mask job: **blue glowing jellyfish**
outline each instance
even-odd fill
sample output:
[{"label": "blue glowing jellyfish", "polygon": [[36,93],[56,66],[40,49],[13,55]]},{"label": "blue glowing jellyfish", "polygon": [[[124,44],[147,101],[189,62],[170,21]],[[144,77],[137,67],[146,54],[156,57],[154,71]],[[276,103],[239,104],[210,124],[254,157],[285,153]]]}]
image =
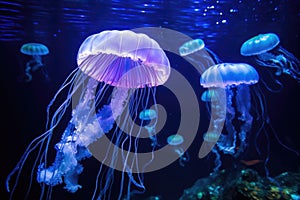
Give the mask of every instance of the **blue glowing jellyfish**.
[{"label": "blue glowing jellyfish", "polygon": [[157,109],[155,106],[155,109],[146,109],[142,110],[139,114],[139,119],[143,121],[142,122],[141,125],[145,127],[148,133],[149,138],[153,141],[152,142],[151,144],[153,147],[158,145],[157,139],[155,135],[156,134],[156,130],[157,118]]},{"label": "blue glowing jellyfish", "polygon": [[192,40],[185,43],[179,48],[179,52],[181,56],[185,56],[191,54],[200,50],[204,49],[205,45],[203,40],[199,39],[194,39],[196,40]]},{"label": "blue glowing jellyfish", "polygon": [[[192,63],[199,67],[202,71],[202,72],[206,70],[205,66],[210,66],[216,63],[220,63],[222,62],[214,52],[209,49],[205,47],[205,42],[201,39],[196,39],[184,43],[184,44],[180,46],[179,50],[179,54],[187,59]],[[201,64],[201,66],[198,65]]]},{"label": "blue glowing jellyfish", "polygon": [[[36,71],[42,68],[44,64],[43,65],[41,56],[49,54],[49,50],[48,50],[47,46],[44,45],[40,43],[28,43],[21,46],[20,52],[26,55],[28,55],[32,56],[32,60],[28,61],[26,64],[25,73],[26,77],[27,77],[25,81],[29,83],[32,79],[32,75],[31,73]],[[43,72],[46,78],[48,75],[43,70]]]},{"label": "blue glowing jellyfish", "polygon": [[[212,143],[217,143],[219,139],[220,134],[216,132],[207,132],[203,135],[203,139],[205,142]],[[221,166],[222,165],[221,158],[221,157],[216,147],[217,146],[214,146],[211,151],[211,152],[215,154],[216,157],[215,162],[214,172],[217,172]]]},{"label": "blue glowing jellyfish", "polygon": [[216,90],[212,89],[208,90],[206,90],[202,93],[201,98],[202,101],[204,102],[208,102],[215,101],[219,98],[218,96],[218,92]]},{"label": "blue glowing jellyfish", "polygon": [[174,146],[174,151],[179,157],[179,163],[183,168],[185,165],[185,163],[189,161],[189,156],[188,152],[185,152],[182,147],[179,146],[184,142],[184,137],[179,134],[173,134],[175,135],[170,135],[167,139],[167,143],[172,146]]},{"label": "blue glowing jellyfish", "polygon": [[157,114],[155,110],[151,109],[146,109],[142,111],[141,111],[139,115],[139,118],[142,120],[149,120],[157,118]]},{"label": "blue glowing jellyfish", "polygon": [[[109,170],[103,170],[103,165],[109,158],[101,159],[102,163],[94,185],[95,190],[92,198],[103,199],[110,198],[110,190],[114,182],[114,170],[117,164],[115,161],[119,159],[123,162],[121,166],[122,175],[118,200],[125,193],[129,194],[133,184],[137,189],[144,190],[143,180],[141,176],[142,170],[133,172],[134,162],[127,159],[127,152],[138,151],[138,138],[140,130],[134,133],[128,119],[141,108],[147,108],[151,101],[155,103],[155,87],[166,83],[170,73],[170,62],[156,41],[144,34],[138,34],[128,30],[122,31],[105,31],[87,37],[80,47],[77,57],[78,67],[70,74],[50,103],[47,109],[47,131],[32,141],[16,166],[7,178],[7,190],[11,192],[11,198],[16,192],[16,187],[20,178],[23,166],[29,156],[34,150],[38,151],[36,162],[38,166],[36,179],[42,186],[40,198],[51,196],[52,186],[64,183],[67,191],[73,193],[82,187],[78,182],[78,176],[83,170],[82,160],[95,155],[90,146],[103,139],[103,135],[109,133],[114,140],[114,144],[104,148],[100,146],[100,153],[108,154],[121,147],[124,152],[121,156],[114,153],[108,164]],[[60,140],[55,146],[57,153],[53,164],[49,161],[48,154],[50,141],[57,134],[61,134]],[[71,118],[63,133],[60,128],[63,122],[62,118],[68,118],[67,110],[72,106]],[[57,104],[57,98],[67,89],[67,97],[57,109],[52,108]],[[125,174],[128,174],[128,189],[123,188]],[[10,181],[16,173],[15,183],[10,187]],[[29,194],[31,184],[27,185]]]},{"label": "blue glowing jellyfish", "polygon": [[246,56],[255,56],[256,63],[261,66],[266,67],[275,68],[276,70],[275,75],[279,76],[283,73],[289,75],[299,82],[300,80],[300,62],[293,54],[289,52],[281,46],[279,45],[280,41],[279,37],[274,33],[267,33],[265,34],[260,34],[251,38],[243,43],[240,50],[241,55]]},{"label": "blue glowing jellyfish", "polygon": [[[225,153],[237,156],[242,152],[243,152],[246,146],[246,141],[247,135],[251,129],[252,123],[253,118],[250,113],[251,103],[251,98],[249,86],[258,82],[259,76],[256,70],[251,66],[247,64],[243,63],[223,63],[212,66],[205,71],[201,76],[200,84],[206,88],[225,88],[226,92],[227,104],[225,126],[227,131],[227,135],[222,134],[217,144],[220,150],[221,150]],[[240,126],[236,128],[233,122],[234,119],[239,121]],[[239,144],[238,153],[236,147],[238,139],[238,146]]]}]

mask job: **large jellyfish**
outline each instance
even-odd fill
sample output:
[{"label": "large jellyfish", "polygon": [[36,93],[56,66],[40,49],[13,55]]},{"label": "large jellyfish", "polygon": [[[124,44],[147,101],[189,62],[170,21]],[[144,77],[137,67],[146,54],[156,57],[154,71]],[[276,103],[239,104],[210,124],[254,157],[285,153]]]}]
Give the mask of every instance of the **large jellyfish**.
[{"label": "large jellyfish", "polygon": [[[226,114],[225,126],[228,134],[221,134],[219,139],[217,143],[218,148],[227,154],[237,156],[245,150],[247,136],[252,126],[253,117],[252,117],[250,112],[251,104],[251,98],[249,85],[257,83],[259,79],[259,76],[256,70],[251,66],[247,64],[243,63],[222,63],[209,67],[201,76],[200,83],[203,87],[208,88],[213,88],[215,93],[217,90],[214,88],[225,88],[226,92],[227,105]],[[211,138],[216,138],[216,131],[210,131],[209,135],[214,137],[205,136],[205,140],[211,140]],[[233,122],[233,120],[239,120],[238,127]],[[239,148],[236,147],[238,142]],[[221,76],[221,79],[218,77]]]},{"label": "large jellyfish", "polygon": [[[190,61],[192,63],[196,65],[194,66],[199,66],[202,72],[206,70],[205,66],[210,66],[216,63],[220,63],[222,62],[216,54],[211,50],[206,47],[204,41],[201,39],[197,39],[189,41],[188,41],[181,45],[179,49],[179,54]],[[198,65],[201,64],[200,66]]]},{"label": "large jellyfish", "polygon": [[[28,43],[23,45],[22,45],[20,49],[20,52],[26,55],[28,55],[32,56],[32,59],[26,63],[25,73],[26,77],[26,82],[30,82],[32,79],[32,75],[31,73],[36,71],[42,68],[44,64],[43,64],[41,56],[49,54],[49,49],[44,44],[38,43]],[[48,77],[48,76],[44,70],[43,73],[46,78]]]},{"label": "large jellyfish", "polygon": [[289,75],[299,82],[300,82],[300,62],[293,54],[289,52],[280,45],[279,46],[280,41],[279,37],[274,33],[267,33],[265,34],[260,34],[249,39],[242,44],[240,51],[241,55],[246,56],[255,56],[256,63],[261,66],[266,67],[274,68],[276,70],[274,74],[278,76],[284,73]]},{"label": "large jellyfish", "polygon": [[[134,156],[138,149],[139,137],[142,127],[135,132],[132,128],[133,124],[129,123],[129,119],[137,117],[138,109],[146,109],[151,103],[155,104],[155,87],[165,83],[170,73],[170,62],[156,41],[144,34],[138,34],[127,30],[121,31],[104,31],[87,37],[80,47],[77,57],[78,68],[73,71],[60,88],[50,103],[47,109],[47,131],[32,141],[16,166],[9,175],[6,182],[7,190],[11,192],[11,199],[16,193],[16,187],[21,176],[22,168],[30,154],[37,150],[36,159],[32,173],[38,163],[37,180],[42,187],[40,198],[51,198],[52,186],[65,183],[65,189],[74,194],[81,186],[78,182],[78,175],[83,171],[82,160],[91,156],[95,152],[91,152],[91,145],[106,137],[104,134],[109,134],[115,145],[109,145],[107,149],[100,146],[98,150],[104,151],[105,159],[101,160],[102,163],[94,185],[95,189],[92,198],[105,199],[112,199],[110,190],[114,182],[114,171],[117,167],[116,160],[120,157],[123,162],[121,168],[122,175],[119,192],[115,198],[121,199],[124,192],[130,193],[133,184],[139,191],[144,189],[142,171],[132,171],[137,161],[127,159],[132,150]],[[57,153],[54,161],[51,165],[48,156],[49,144],[57,133],[61,135],[61,139],[55,146]],[[58,96],[63,95],[66,89],[67,97],[57,109],[52,108],[57,104]],[[58,127],[64,126],[62,118],[70,119],[67,126],[62,133]],[[108,158],[109,153],[115,152],[118,147],[125,151],[120,155],[113,153],[113,158]],[[10,187],[10,182],[16,173],[15,183]],[[123,189],[124,182],[128,179],[128,189]],[[103,170],[103,163],[109,166],[108,170]],[[28,185],[27,196],[31,187],[31,181]],[[67,112],[72,104],[72,113]],[[123,177],[127,173],[127,178]]]}]

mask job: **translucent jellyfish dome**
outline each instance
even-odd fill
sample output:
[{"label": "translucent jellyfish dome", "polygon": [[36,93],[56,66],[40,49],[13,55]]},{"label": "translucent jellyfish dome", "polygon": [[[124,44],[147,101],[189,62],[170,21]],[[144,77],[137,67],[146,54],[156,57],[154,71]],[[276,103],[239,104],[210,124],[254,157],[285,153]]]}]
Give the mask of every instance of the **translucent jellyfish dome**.
[{"label": "translucent jellyfish dome", "polygon": [[184,141],[183,137],[181,135],[177,134],[173,135],[171,135],[167,138],[167,142],[169,145],[176,146],[182,144]]},{"label": "translucent jellyfish dome", "polygon": [[[113,86],[116,86],[128,88],[142,88],[146,86],[152,87],[164,84],[168,78],[170,73],[170,64],[166,55],[157,42],[146,35],[145,34],[137,33],[127,30],[122,31],[115,30],[111,31],[104,31],[100,33],[89,36],[82,44],[78,52],[77,61],[79,67],[84,73],[100,82],[104,82]],[[119,63],[125,63],[122,65]]]},{"label": "translucent jellyfish dome", "polygon": [[265,34],[260,34],[251,38],[243,43],[240,50],[241,55],[245,56],[249,56],[256,55],[264,53],[273,49],[279,44],[280,40],[278,36],[274,33],[267,33]]},{"label": "translucent jellyfish dome", "polygon": [[220,98],[217,90],[213,89],[208,89],[210,90],[206,90],[202,93],[201,98],[201,100],[204,102],[211,102],[216,101]]},{"label": "translucent jellyfish dome", "polygon": [[181,56],[185,56],[200,50],[204,48],[205,46],[204,41],[201,39],[194,39],[196,40],[192,40],[185,43],[179,48],[179,52]]},{"label": "translucent jellyfish dome", "polygon": [[220,134],[215,132],[208,132],[204,134],[203,137],[204,141],[210,142],[214,142],[218,141],[219,137]]},{"label": "translucent jellyfish dome", "polygon": [[33,56],[37,55],[41,56],[42,55],[47,55],[49,53],[49,49],[44,44],[38,43],[28,43],[23,45],[22,44],[20,51],[24,54]]},{"label": "translucent jellyfish dome", "polygon": [[242,84],[250,85],[253,84],[257,83],[259,79],[259,76],[257,72],[253,67],[248,64],[244,63],[222,63],[220,64],[214,65],[207,69],[201,76],[200,83],[202,86],[207,88],[214,87],[224,88],[228,86],[236,86]]},{"label": "translucent jellyfish dome", "polygon": [[141,111],[139,115],[139,118],[142,120],[148,120],[155,119],[157,116],[157,114],[155,110],[151,109],[144,109],[146,110]]}]

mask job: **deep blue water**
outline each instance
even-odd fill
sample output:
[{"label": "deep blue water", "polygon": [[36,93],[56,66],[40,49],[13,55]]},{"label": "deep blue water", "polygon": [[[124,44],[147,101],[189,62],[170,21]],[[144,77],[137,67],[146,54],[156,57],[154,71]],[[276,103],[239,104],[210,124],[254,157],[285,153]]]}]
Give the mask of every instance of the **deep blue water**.
[{"label": "deep blue water", "polygon": [[[171,29],[185,34],[195,39],[200,38],[204,40],[207,47],[216,53],[224,62],[246,62],[254,64],[253,60],[240,56],[239,51],[241,44],[247,39],[260,33],[273,32],[279,35],[282,46],[300,59],[300,0],[276,0],[272,1],[256,0],[227,0],[213,1],[209,0],[189,1],[139,1],[135,0],[121,1],[90,1],[76,0],[54,1],[0,1],[0,16],[1,86],[2,141],[1,150],[2,155],[1,168],[1,193],[7,194],[4,190],[4,180],[6,176],[15,165],[27,146],[33,139],[44,131],[46,119],[46,107],[59,87],[71,71],[77,67],[76,58],[78,49],[85,38],[92,34],[107,30],[121,30],[148,27],[161,27]],[[206,117],[203,113],[196,139],[188,151],[191,159],[183,168],[176,162],[161,170],[145,174],[145,179],[146,192],[139,198],[145,198],[152,195],[160,195],[165,199],[178,199],[182,194],[184,189],[191,186],[198,178],[206,177],[213,170],[214,158],[209,156],[200,160],[197,156],[202,136],[206,126]],[[264,89],[264,94],[267,104],[267,111],[274,129],[280,141],[300,152],[299,138],[300,84],[286,74],[277,78],[284,84],[283,90],[275,94]],[[50,78],[47,82],[41,73],[37,72],[33,74],[33,81],[29,83],[20,82],[19,78],[22,74],[28,57],[18,52],[21,45],[28,42],[40,42],[48,46],[50,54],[43,57],[44,66]],[[267,139],[262,136],[260,145],[265,146],[269,141],[271,147],[268,168],[273,176],[285,171],[298,169],[300,165],[299,157],[279,144],[272,132]],[[62,199],[90,199],[94,186],[94,178],[98,168],[96,159],[84,162],[86,170],[81,176],[80,181],[84,187],[75,194],[69,194],[59,186],[54,189],[53,200],[58,196]],[[167,52],[172,67],[183,73],[189,81],[198,95],[198,100],[203,90],[199,85],[200,75],[188,68],[188,64],[180,57]],[[176,133],[179,113],[174,109],[173,118],[174,122],[169,124],[169,131]],[[173,100],[158,91],[160,101],[169,103]],[[225,157],[224,168],[233,166],[233,160]],[[257,159],[250,149],[245,155],[245,159]],[[264,169],[261,165],[252,167],[264,174]],[[200,110],[205,112],[205,104],[201,104]],[[21,183],[26,184],[28,180],[21,177]],[[39,189],[38,184],[34,183],[34,191]],[[112,193],[117,193],[118,189],[116,185]],[[26,166],[25,171],[30,173],[30,167]],[[272,85],[274,81],[264,77]],[[264,71],[258,67],[259,72]],[[50,149],[54,155],[54,149]],[[28,161],[33,163],[34,159]]]}]

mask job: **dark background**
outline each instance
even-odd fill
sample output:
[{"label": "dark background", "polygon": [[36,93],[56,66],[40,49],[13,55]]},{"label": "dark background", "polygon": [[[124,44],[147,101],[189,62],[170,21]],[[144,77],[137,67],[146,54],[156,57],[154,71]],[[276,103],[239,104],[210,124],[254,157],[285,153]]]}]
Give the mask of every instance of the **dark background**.
[{"label": "dark background", "polygon": [[[0,2],[1,8],[0,56],[1,60],[1,133],[2,137],[1,154],[1,193],[8,195],[5,191],[5,178],[18,161],[28,144],[44,131],[46,119],[46,107],[62,83],[71,71],[76,68],[76,57],[78,49],[85,38],[92,34],[105,30],[116,29],[120,30],[144,27],[162,27],[172,29],[183,33],[195,39],[200,38],[204,40],[207,47],[214,51],[224,62],[247,62],[254,65],[263,79],[271,85],[275,82],[267,76],[266,69],[258,68],[251,59],[240,56],[239,49],[242,43],[247,39],[260,33],[273,32],[279,35],[281,40],[280,45],[299,58],[300,30],[299,32],[300,12],[299,1],[254,1],[250,0],[240,1],[185,1],[181,3],[177,3],[170,1],[156,1],[147,4],[140,1],[128,1],[124,3],[116,1],[36,1],[20,1]],[[207,177],[214,167],[214,156],[209,156],[200,160],[197,155],[206,126],[205,104],[200,103],[201,119],[198,135],[188,151],[192,159],[182,168],[178,162],[158,171],[145,174],[145,179],[146,192],[140,197],[147,197],[153,195],[160,195],[165,199],[174,199],[180,197],[184,189],[190,187],[198,178]],[[300,152],[299,146],[299,117],[300,87],[299,83],[286,74],[276,78],[282,82],[284,87],[281,92],[275,93],[262,89],[267,103],[266,111],[269,115],[273,127],[280,141],[288,146]],[[271,177],[285,171],[293,171],[300,167],[299,157],[279,144],[273,132],[268,127],[269,137],[260,136],[259,145],[263,149],[269,141],[271,146],[268,167]],[[31,57],[23,55],[19,52],[21,45],[28,42],[40,42],[48,46],[50,54],[42,57],[50,80],[46,81],[40,71],[33,73],[33,80],[29,83],[19,82],[20,78],[23,74],[25,64]],[[57,196],[61,199],[90,199],[94,188],[95,176],[98,170],[99,164],[96,160],[91,159],[83,162],[85,170],[80,177],[80,183],[84,187],[74,194],[70,194],[63,190],[62,184],[54,188],[53,200]],[[183,59],[175,55],[167,53],[173,67],[183,73],[193,86],[199,98],[203,90],[199,85],[200,75],[195,73]],[[26,185],[34,158],[30,158],[20,179],[20,185]],[[253,144],[249,143],[250,150],[243,155],[244,160],[260,159],[253,149]],[[225,155],[222,166],[227,169],[240,162]],[[26,190],[21,186],[16,193],[16,199],[23,199]],[[39,187],[34,178],[32,197],[38,196]],[[264,175],[263,165],[251,166]],[[112,194],[118,194],[118,184],[113,189]],[[169,132],[176,132],[176,124]],[[50,149],[51,154],[55,154],[54,149]],[[175,118],[179,115],[173,110]]]}]

